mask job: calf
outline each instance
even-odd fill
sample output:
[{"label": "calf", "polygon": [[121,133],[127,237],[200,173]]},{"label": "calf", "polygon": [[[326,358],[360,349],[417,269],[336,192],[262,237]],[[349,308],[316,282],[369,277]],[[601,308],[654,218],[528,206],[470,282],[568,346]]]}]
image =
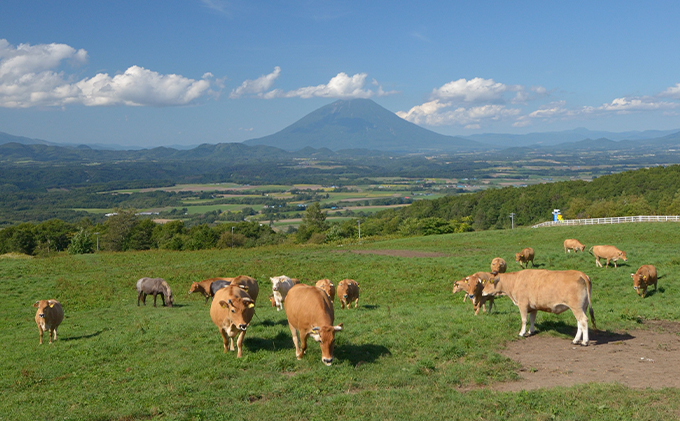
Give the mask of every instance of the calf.
[{"label": "calf", "polygon": [[634,282],[634,288],[639,296],[645,297],[646,293],[647,287],[653,284],[656,291],[657,287],[657,281],[658,281],[656,268],[652,265],[644,265],[639,268],[635,274],[630,274]]},{"label": "calf", "polygon": [[600,258],[604,258],[607,260],[606,267],[608,267],[609,262],[613,261],[615,265],[615,268],[617,268],[617,260],[621,259],[627,263],[627,259],[626,252],[620,250],[614,246],[608,245],[597,245],[599,246],[594,246],[589,250],[596,258],[596,266],[603,267],[600,262]]},{"label": "calf", "polygon": [[525,268],[525,263],[527,269],[528,267],[528,263],[530,260],[533,268],[534,266],[534,250],[531,248],[524,248],[520,253],[516,253],[516,262],[519,263],[522,268]]},{"label": "calf", "polygon": [[564,247],[565,253],[569,252],[573,249],[575,253],[578,251],[584,252],[585,248],[585,246],[576,239],[566,239],[564,242]]},{"label": "calf", "polygon": [[210,314],[212,321],[217,327],[223,339],[224,353],[228,352],[227,343],[229,339],[229,350],[234,352],[234,338],[238,333],[237,346],[237,358],[242,357],[242,345],[247,328],[254,314],[255,303],[247,292],[235,285],[231,285],[217,291],[211,305]]},{"label": "calf", "polygon": [[48,331],[50,345],[57,339],[57,328],[63,320],[64,314],[62,307],[59,301],[52,299],[48,300],[41,300],[37,301],[32,305],[37,309],[35,317],[35,320],[39,330],[39,344],[43,344],[43,332]]},{"label": "calf", "polygon": [[345,279],[339,282],[337,290],[337,294],[339,297],[341,305],[341,308],[349,309],[349,305],[353,300],[355,304],[354,309],[358,308],[359,295],[359,284],[355,280],[349,279]]},{"label": "calf", "polygon": [[507,264],[505,260],[499,257],[495,257],[492,261],[490,266],[491,272],[495,275],[499,273],[505,273],[507,269]]},{"label": "calf", "polygon": [[289,290],[285,299],[285,310],[296,351],[296,357],[299,361],[307,351],[307,338],[310,336],[320,344],[323,363],[328,366],[332,365],[335,338],[335,333],[342,330],[342,323],[334,327],[334,308],[329,296],[319,288],[303,284],[299,284],[294,286]]},{"label": "calf", "polygon": [[270,277],[272,284],[272,288],[274,297],[276,302],[277,312],[284,308],[283,307],[285,298],[289,290],[295,285],[292,279],[284,275],[274,277]]},{"label": "calf", "polygon": [[334,284],[328,279],[323,279],[316,282],[315,286],[321,289],[328,294],[330,299],[332,303],[333,302],[335,297],[336,292]]},{"label": "calf", "polygon": [[[492,279],[496,275],[492,273],[482,272],[478,272],[465,278],[464,281],[465,290],[472,303],[476,316],[482,307],[484,312],[490,313],[494,303],[494,295],[484,295],[483,292],[486,283]],[[487,312],[486,304],[487,300],[489,303],[488,310]]]},{"label": "calf", "polygon": [[522,328],[518,335],[525,336],[526,330],[527,312],[530,316],[531,325],[529,335],[534,333],[535,318],[538,310],[558,314],[571,309],[577,320],[577,333],[572,343],[577,344],[580,339],[582,345],[587,346],[589,341],[588,330],[588,318],[586,312],[589,308],[594,330],[596,329],[591,297],[591,282],[589,277],[582,272],[573,270],[559,271],[528,269],[522,271],[497,275],[485,284],[483,295],[494,295],[503,294],[508,296],[519,309],[522,322]]}]

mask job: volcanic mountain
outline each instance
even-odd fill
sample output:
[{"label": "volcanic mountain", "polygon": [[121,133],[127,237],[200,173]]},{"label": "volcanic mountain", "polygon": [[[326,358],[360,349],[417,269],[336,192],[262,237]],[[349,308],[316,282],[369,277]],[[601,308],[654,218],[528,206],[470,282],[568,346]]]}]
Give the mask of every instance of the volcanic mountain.
[{"label": "volcanic mountain", "polygon": [[471,150],[488,149],[489,146],[467,139],[439,134],[409,122],[403,119],[369,99],[353,99],[351,100],[339,100],[316,110],[289,126],[274,134],[242,142],[248,145],[267,145],[290,151],[300,150],[306,147],[325,148],[335,151],[343,149],[367,149],[397,152],[450,152]]}]

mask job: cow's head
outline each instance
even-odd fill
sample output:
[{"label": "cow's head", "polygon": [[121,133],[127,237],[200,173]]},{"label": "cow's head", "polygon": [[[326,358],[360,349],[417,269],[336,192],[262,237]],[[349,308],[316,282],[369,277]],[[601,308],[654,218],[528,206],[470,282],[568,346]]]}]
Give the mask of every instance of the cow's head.
[{"label": "cow's head", "polygon": [[454,282],[453,287],[452,293],[455,294],[461,291],[466,291],[467,281],[469,278],[462,279]]},{"label": "cow's head", "polygon": [[326,366],[330,366],[332,364],[335,339],[334,340],[335,332],[343,330],[343,326],[342,323],[336,326],[327,326],[313,327],[310,335],[314,340],[320,344],[322,355],[322,361]]},{"label": "cow's head", "polygon": [[639,273],[632,274],[631,272],[631,276],[634,282],[634,286],[633,287],[638,295],[639,295],[643,294],[641,290],[646,290],[646,288],[647,284],[646,283],[649,278],[647,275],[643,275]]},{"label": "cow's head", "polygon": [[240,330],[245,331],[247,328],[254,314],[254,310],[255,304],[250,297],[241,297],[235,296],[225,301],[221,300],[219,304],[221,307],[229,311],[229,318],[233,324],[237,326]]},{"label": "cow's head", "polygon": [[272,283],[272,287],[273,291],[277,291],[279,290],[279,286],[281,282],[283,279],[284,278],[280,276],[278,277],[270,277],[270,279]]},{"label": "cow's head", "polygon": [[619,256],[623,261],[627,262],[627,256],[625,251],[621,251],[619,254]]},{"label": "cow's head", "polygon": [[516,262],[520,262],[521,254],[522,253],[515,253],[516,258]]},{"label": "cow's head", "polygon": [[192,294],[194,292],[198,291],[202,289],[200,284],[197,282],[193,282],[188,293],[188,294]]},{"label": "cow's head", "polygon": [[39,300],[39,301],[34,302],[33,307],[37,308],[36,316],[43,319],[45,318],[45,311],[51,308],[56,304],[56,300]]},{"label": "cow's head", "polygon": [[328,279],[323,279],[319,281],[318,281],[316,285],[325,292],[330,297],[334,295],[334,284]]}]

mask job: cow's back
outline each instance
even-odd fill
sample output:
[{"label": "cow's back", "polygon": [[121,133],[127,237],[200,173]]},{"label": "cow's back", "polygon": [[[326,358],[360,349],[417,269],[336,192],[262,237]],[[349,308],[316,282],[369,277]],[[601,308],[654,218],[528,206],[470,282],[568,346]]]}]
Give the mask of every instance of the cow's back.
[{"label": "cow's back", "polygon": [[299,330],[307,330],[315,326],[332,326],[334,321],[334,309],[329,297],[324,291],[316,287],[303,284],[297,284],[291,288],[286,296],[284,308],[289,322],[292,326]]},{"label": "cow's back", "polygon": [[585,273],[575,270],[558,271],[539,269],[527,269],[509,274],[502,274],[498,276],[510,275],[514,277],[514,284],[511,293],[514,299],[527,299],[530,304],[538,306],[538,310],[547,311],[539,306],[548,306],[558,303],[576,300],[579,301],[583,300],[586,296],[590,281],[589,277]]},{"label": "cow's back", "polygon": [[593,246],[592,250],[593,254],[597,257],[612,258],[618,256],[623,252],[614,246],[608,245],[596,245],[598,246]]},{"label": "cow's back", "polygon": [[249,276],[243,275],[239,275],[233,279],[233,285],[242,285],[246,287],[248,294],[255,303],[259,294],[259,286],[257,280]]}]

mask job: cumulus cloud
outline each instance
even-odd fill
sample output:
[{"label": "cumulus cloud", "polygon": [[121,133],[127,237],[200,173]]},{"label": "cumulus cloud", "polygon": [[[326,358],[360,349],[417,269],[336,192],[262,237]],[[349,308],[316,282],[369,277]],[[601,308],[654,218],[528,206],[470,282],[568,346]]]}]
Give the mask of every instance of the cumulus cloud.
[{"label": "cumulus cloud", "polygon": [[187,104],[210,92],[212,74],[206,73],[200,81],[173,74],[165,75],[137,66],[130,67],[124,73],[113,76],[103,73],[78,81],[64,72],[61,68],[64,62],[74,65],[86,63],[88,56],[84,49],[77,50],[65,44],[55,44],[35,45],[21,44],[16,47],[12,46],[5,40],[0,40],[0,106],[10,108],[26,108],[36,106],[62,106],[68,104],[82,104],[88,106],[117,105],[144,106],[170,106]]},{"label": "cumulus cloud", "polygon": [[424,104],[414,107],[407,112],[396,112],[398,116],[413,123],[433,126],[458,125],[477,128],[483,121],[496,121],[515,116],[517,116],[521,111],[515,108],[507,108],[506,106],[498,104],[490,104],[465,108],[467,107],[459,107],[455,109],[446,111],[441,111],[453,105],[449,102],[443,103],[438,100],[434,100]]},{"label": "cumulus cloud", "polygon": [[269,74],[260,76],[260,77],[254,80],[246,80],[237,88],[233,90],[229,96],[229,98],[238,98],[243,95],[254,94],[263,94],[272,87],[275,81],[279,76],[281,71],[280,67],[276,66],[273,72]]},{"label": "cumulus cloud", "polygon": [[471,103],[478,102],[503,102],[505,92],[518,92],[524,89],[521,85],[507,85],[496,82],[492,79],[484,79],[479,77],[469,80],[461,79],[447,83],[439,88],[433,89],[430,99],[453,100]]},{"label": "cumulus cloud", "polygon": [[659,96],[664,97],[669,97],[675,99],[680,99],[680,83],[678,83],[674,86],[668,88],[659,94]]},{"label": "cumulus cloud", "polygon": [[624,97],[614,99],[611,103],[602,105],[598,110],[608,111],[623,112],[642,111],[678,108],[679,103],[658,101],[654,98],[648,97]]},{"label": "cumulus cloud", "polygon": [[303,87],[293,90],[287,91],[280,89],[275,89],[269,90],[280,73],[280,68],[276,67],[274,72],[254,80],[247,80],[242,83],[240,87],[232,91],[230,98],[238,98],[243,95],[250,95],[265,99],[282,98],[315,98],[319,97],[326,98],[348,99],[359,98],[369,98],[375,96],[385,96],[397,93],[397,91],[385,91],[373,78],[371,84],[377,87],[377,90],[373,90],[367,87],[367,73],[361,73],[350,76],[343,72],[339,73],[326,84]]}]

